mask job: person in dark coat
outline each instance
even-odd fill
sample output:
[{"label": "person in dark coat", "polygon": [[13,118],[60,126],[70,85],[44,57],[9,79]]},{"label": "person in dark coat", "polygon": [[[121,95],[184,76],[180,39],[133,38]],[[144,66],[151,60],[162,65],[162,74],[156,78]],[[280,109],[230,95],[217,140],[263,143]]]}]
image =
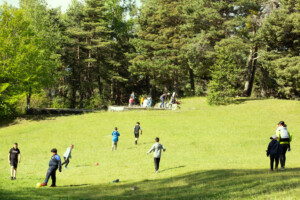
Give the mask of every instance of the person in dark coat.
[{"label": "person in dark coat", "polygon": [[278,140],[278,136],[277,135],[273,135],[273,136],[269,138],[273,140],[269,143],[267,151],[267,156],[270,156],[270,171],[273,171],[274,162],[275,160],[275,169],[278,170],[279,159],[281,151],[281,147],[282,148],[280,144],[277,140]]},{"label": "person in dark coat", "polygon": [[48,181],[51,176],[52,182],[52,183],[50,187],[56,187],[56,171],[58,168],[60,173],[61,171],[61,159],[59,155],[57,155],[57,150],[58,149],[54,148],[51,150],[52,156],[49,162],[49,166],[44,183],[41,184],[41,186],[47,186]]}]

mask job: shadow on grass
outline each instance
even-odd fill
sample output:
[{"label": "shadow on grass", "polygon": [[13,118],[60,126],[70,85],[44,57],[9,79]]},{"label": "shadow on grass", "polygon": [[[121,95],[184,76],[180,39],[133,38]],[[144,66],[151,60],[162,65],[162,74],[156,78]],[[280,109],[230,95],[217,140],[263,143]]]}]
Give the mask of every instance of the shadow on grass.
[{"label": "shadow on grass", "polygon": [[[0,120],[0,128],[2,128],[10,126],[19,124],[20,122],[24,120],[31,121],[35,121],[52,120],[56,120],[56,118],[65,116],[69,116],[73,114],[64,114],[62,115],[24,115],[13,118],[3,119],[5,120]],[[81,114],[77,114],[75,115],[79,115]]]},{"label": "shadow on grass", "polygon": [[57,186],[57,189],[59,187],[60,188],[73,187],[79,187],[83,186],[87,186],[90,184],[80,184],[76,185],[67,185],[61,186]]},{"label": "shadow on grass", "polygon": [[178,167],[168,168],[160,171],[160,173],[166,171],[176,169],[186,167],[184,166],[176,166]]},{"label": "shadow on grass", "polygon": [[74,167],[87,167],[91,165],[83,164],[85,165],[77,165]]},{"label": "shadow on grass", "polygon": [[253,101],[262,100],[266,100],[269,98],[260,98],[256,97],[258,98],[251,97],[247,98],[248,97],[241,97],[243,98],[239,98],[235,99],[234,105],[235,104],[242,104],[248,101]]},{"label": "shadow on grass", "polygon": [[[68,199],[126,199],[130,200],[135,199],[208,199],[270,199],[270,194],[280,195],[282,191],[293,191],[299,187],[300,167],[281,172],[270,172],[266,169],[257,170],[249,169],[232,169],[216,170],[198,171],[168,178],[160,178],[158,173],[155,180],[146,180],[138,182],[128,183],[121,183],[114,184],[86,185],[71,187],[43,188],[23,188],[17,191],[12,191],[0,189],[0,196],[1,200],[8,199]],[[132,190],[133,187],[139,188],[136,190]],[[291,192],[290,195],[298,195]],[[289,198],[287,195],[285,198]]]}]

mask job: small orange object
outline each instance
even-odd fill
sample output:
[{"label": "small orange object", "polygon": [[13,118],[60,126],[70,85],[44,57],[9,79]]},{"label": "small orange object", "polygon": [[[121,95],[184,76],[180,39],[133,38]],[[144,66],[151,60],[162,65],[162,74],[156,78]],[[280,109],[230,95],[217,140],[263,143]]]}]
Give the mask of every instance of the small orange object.
[{"label": "small orange object", "polygon": [[93,165],[98,166],[100,164],[97,162]]}]

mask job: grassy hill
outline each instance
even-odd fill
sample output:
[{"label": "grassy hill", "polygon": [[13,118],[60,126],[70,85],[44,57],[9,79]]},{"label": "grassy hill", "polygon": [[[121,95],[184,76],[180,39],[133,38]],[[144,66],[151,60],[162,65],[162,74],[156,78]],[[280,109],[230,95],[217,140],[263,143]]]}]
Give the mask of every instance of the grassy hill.
[{"label": "grassy hill", "polygon": [[[104,112],[72,116],[53,117],[41,120],[18,120],[16,124],[0,128],[0,199],[135,199],[298,199],[300,195],[300,141],[297,136],[300,132],[300,102],[280,100],[248,100],[235,105],[215,107],[208,106],[204,98],[191,98],[183,100],[180,111],[135,111],[115,113],[109,112]],[[269,173],[269,159],[266,155],[265,151],[269,142],[269,137],[274,134],[276,123],[284,119],[293,135],[294,140],[291,145],[292,151],[287,153],[286,171]],[[35,188],[36,183],[43,182],[51,155],[50,149],[56,147],[61,157],[71,142],[75,145],[69,167],[61,173],[57,172],[57,188]],[[22,155],[22,163],[18,166],[17,181],[10,181],[10,168],[7,160],[8,152],[14,142],[18,142]],[[160,137],[162,143],[168,150],[162,154],[160,173],[154,174],[153,156],[145,154],[154,142],[154,137]],[[119,129],[120,137],[117,151],[111,152],[111,133],[116,125]],[[133,128],[136,121],[140,121],[144,132],[139,141],[138,146],[134,145]],[[113,184],[108,182],[120,178],[120,183]],[[140,189],[132,191],[131,186],[136,186]],[[99,166],[94,166],[94,162],[99,162]]]}]

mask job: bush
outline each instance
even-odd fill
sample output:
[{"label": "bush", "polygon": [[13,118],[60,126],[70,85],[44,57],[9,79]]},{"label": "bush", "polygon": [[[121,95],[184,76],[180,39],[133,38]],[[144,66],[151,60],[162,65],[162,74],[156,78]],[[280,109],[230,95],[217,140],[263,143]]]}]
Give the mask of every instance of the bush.
[{"label": "bush", "polygon": [[84,107],[87,109],[99,109],[103,107],[104,105],[104,103],[103,99],[99,96],[101,95],[96,95],[92,97],[89,101],[85,103]]}]

